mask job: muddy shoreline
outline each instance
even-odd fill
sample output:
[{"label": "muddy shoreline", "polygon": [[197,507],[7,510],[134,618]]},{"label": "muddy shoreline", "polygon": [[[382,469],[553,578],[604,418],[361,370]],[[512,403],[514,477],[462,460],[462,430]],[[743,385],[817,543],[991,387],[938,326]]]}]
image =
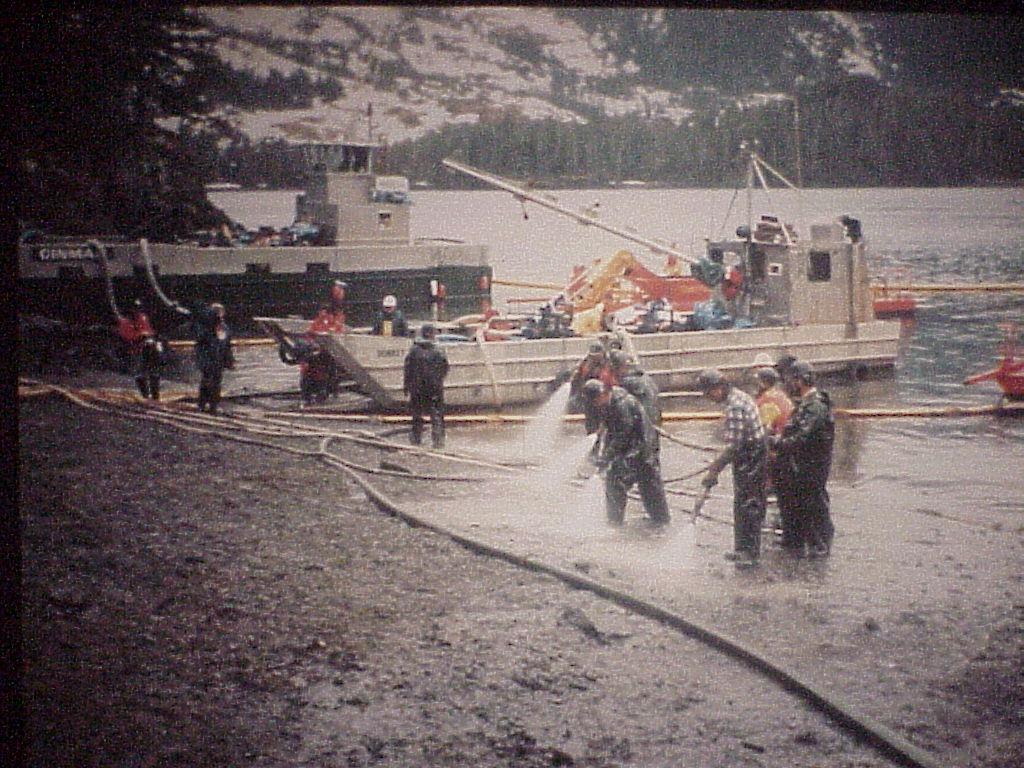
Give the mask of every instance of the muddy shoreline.
[{"label": "muddy shoreline", "polygon": [[[764,678],[699,643],[554,580],[469,552],[435,534],[407,526],[375,509],[353,483],[308,459],[83,410],[55,396],[24,399],[19,406],[19,475],[23,570],[23,619],[29,765],[479,766],[890,765],[888,761]],[[937,634],[911,610],[905,632],[892,634],[864,616],[860,642],[867,646],[886,635],[892,646],[873,653],[902,661],[921,696],[892,727],[954,765],[1015,767],[1024,761],[1024,603],[1019,581],[1008,585],[1005,607],[981,627],[970,612],[938,618],[953,624]],[[716,619],[756,638],[774,619],[740,584]],[[979,639],[940,674],[913,653],[953,657],[945,637],[952,632]],[[396,500],[422,505],[430,485],[397,480],[386,487]],[[346,445],[346,457],[369,465],[380,460],[374,449]],[[808,632],[821,632],[820,613],[803,616]],[[912,635],[932,648],[904,647]]]}]

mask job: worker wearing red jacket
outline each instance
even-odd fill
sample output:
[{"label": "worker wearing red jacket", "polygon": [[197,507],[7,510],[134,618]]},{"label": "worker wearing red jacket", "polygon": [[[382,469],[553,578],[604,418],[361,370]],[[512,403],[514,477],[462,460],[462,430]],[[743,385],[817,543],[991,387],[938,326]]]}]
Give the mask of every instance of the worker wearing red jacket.
[{"label": "worker wearing red jacket", "polygon": [[347,283],[340,280],[335,280],[332,285],[328,304],[320,309],[308,328],[308,334],[321,333],[347,333],[346,316],[343,305]]},{"label": "worker wearing red jacket", "polygon": [[135,300],[132,304],[128,316],[119,316],[117,329],[120,337],[126,344],[130,371],[134,378],[141,395],[145,398],[159,399],[160,389],[160,345],[148,317],[145,313],[139,300]]},{"label": "worker wearing red jacket", "polygon": [[304,338],[292,338],[282,334],[279,338],[279,355],[282,362],[289,365],[299,365],[300,375],[299,381],[303,405],[309,405],[315,402],[324,402],[330,397],[338,395],[338,366],[324,344],[316,337],[321,334],[335,334],[348,332],[343,304],[347,283],[337,279],[332,284],[328,303],[321,308],[308,327]]}]

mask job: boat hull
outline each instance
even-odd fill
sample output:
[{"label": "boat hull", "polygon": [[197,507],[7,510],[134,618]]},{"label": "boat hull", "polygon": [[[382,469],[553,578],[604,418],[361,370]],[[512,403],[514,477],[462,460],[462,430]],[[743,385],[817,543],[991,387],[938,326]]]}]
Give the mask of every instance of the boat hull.
[{"label": "boat hull", "polygon": [[[895,364],[899,337],[899,322],[875,321],[858,324],[854,336],[844,324],[626,335],[624,346],[664,392],[691,389],[701,369],[712,367],[736,374],[749,369],[756,354],[765,353],[774,358],[787,353],[808,361],[818,373],[852,372],[860,376],[874,369],[891,370]],[[570,374],[585,355],[592,338],[574,337],[567,338],[496,342],[457,342],[443,345],[451,366],[445,385],[446,403],[457,406],[494,407],[543,401]],[[346,372],[368,396],[385,408],[397,407],[405,401],[402,390],[404,358],[412,340],[359,334],[325,334],[320,338]],[[306,325],[295,321],[267,319],[289,333],[304,333]]]},{"label": "boat hull", "polygon": [[[226,306],[229,321],[240,330],[250,327],[253,316],[298,316],[311,318],[326,301],[333,280],[348,282],[345,305],[350,326],[370,324],[384,295],[395,294],[406,314],[428,317],[433,307],[431,283],[445,285],[446,299],[443,309],[453,316],[480,311],[482,302],[490,300],[491,271],[482,247],[448,244],[349,248],[335,247],[207,248],[151,244],[153,277],[162,292],[175,302],[219,301]],[[21,246],[18,312],[49,317],[76,325],[114,322],[99,262],[87,257],[42,260],[33,257],[39,250]],[[122,311],[134,297],[142,299],[157,323],[177,323],[181,319],[159,299],[138,244],[123,244],[107,248],[108,262],[116,300]]]},{"label": "boat hull", "polygon": [[917,302],[912,295],[893,297],[876,297],[873,302],[874,315],[878,319],[907,318],[916,316]]}]

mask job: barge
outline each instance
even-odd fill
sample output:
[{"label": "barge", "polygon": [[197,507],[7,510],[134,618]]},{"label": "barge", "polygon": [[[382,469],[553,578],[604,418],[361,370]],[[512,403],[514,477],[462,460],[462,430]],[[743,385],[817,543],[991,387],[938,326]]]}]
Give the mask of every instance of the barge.
[{"label": "barge", "polygon": [[19,313],[38,315],[77,325],[114,322],[111,301],[125,307],[132,298],[140,298],[154,311],[167,302],[221,301],[233,326],[246,329],[255,315],[312,317],[326,300],[333,280],[347,282],[345,305],[350,324],[370,322],[384,295],[394,294],[407,314],[426,316],[434,303],[444,300],[452,313],[475,312],[490,299],[492,273],[486,247],[451,240],[410,238],[410,189],[405,177],[376,175],[374,166],[378,145],[351,143],[311,143],[300,145],[310,181],[296,201],[296,226],[317,233],[315,245],[211,245],[156,243],[143,244],[116,238],[70,238],[28,237],[19,242]]},{"label": "barge", "polygon": [[[821,374],[846,373],[859,377],[893,372],[897,357],[900,322],[874,319],[864,242],[860,232],[847,218],[812,226],[806,239],[787,238],[722,240],[706,243],[709,255],[744,258],[749,282],[749,327],[635,334],[622,331],[554,338],[529,339],[506,336],[504,341],[487,341],[486,327],[446,328],[444,348],[451,365],[445,384],[445,401],[454,406],[489,408],[541,402],[571,374],[595,338],[620,337],[624,350],[633,356],[663,392],[692,389],[699,371],[714,366],[737,377],[749,369],[760,352],[776,358],[788,353],[808,362]],[[351,332],[311,334],[365,394],[387,409],[403,405],[403,360],[413,340]],[[258,320],[275,335],[307,335],[308,323],[294,319],[265,317]],[[462,329],[465,340],[454,341]]]}]

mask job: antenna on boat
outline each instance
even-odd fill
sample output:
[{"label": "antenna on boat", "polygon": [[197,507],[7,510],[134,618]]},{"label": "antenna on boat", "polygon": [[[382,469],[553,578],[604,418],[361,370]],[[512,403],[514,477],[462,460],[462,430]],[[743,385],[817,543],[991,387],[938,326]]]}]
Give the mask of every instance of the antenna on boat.
[{"label": "antenna on boat", "polygon": [[793,105],[793,129],[794,139],[796,184],[794,188],[798,191],[797,200],[797,222],[807,238],[809,233],[805,216],[803,193],[802,158],[799,93],[799,88],[803,79],[803,75],[797,75],[794,81],[792,93],[789,97]]},{"label": "antenna on boat", "polygon": [[753,222],[752,203],[754,179],[755,158],[756,154],[747,142],[741,142],[741,151],[747,154],[746,184],[747,210],[747,221],[746,221],[748,232],[753,232]]},{"label": "antenna on boat", "polygon": [[793,96],[794,114],[795,157],[796,173],[796,186],[802,189],[802,163],[800,133],[800,123],[799,96],[795,92]]},{"label": "antenna on boat", "polygon": [[[747,165],[746,182],[747,204],[746,241],[745,251],[743,255],[743,264],[745,274],[749,275],[753,240],[753,190],[756,165],[756,153],[745,140],[741,145],[741,151],[747,152]],[[765,184],[762,175],[762,184]]]}]

